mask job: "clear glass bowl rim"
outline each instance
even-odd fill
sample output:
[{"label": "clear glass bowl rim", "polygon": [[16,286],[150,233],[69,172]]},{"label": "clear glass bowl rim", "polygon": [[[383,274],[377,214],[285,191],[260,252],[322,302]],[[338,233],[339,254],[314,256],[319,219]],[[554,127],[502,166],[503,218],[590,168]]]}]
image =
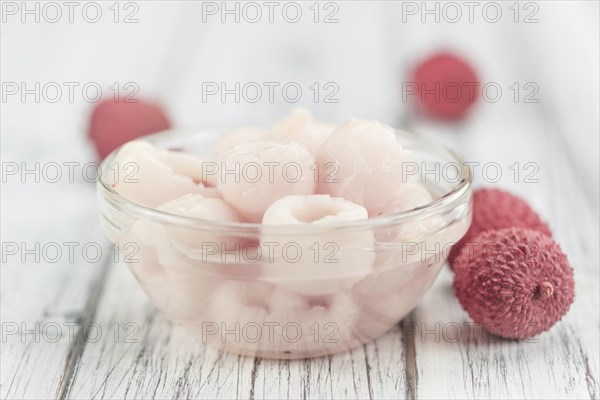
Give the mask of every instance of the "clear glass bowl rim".
[{"label": "clear glass bowl rim", "polygon": [[[428,149],[440,151],[450,156],[453,162],[461,166],[461,179],[454,188],[430,203],[410,210],[375,217],[364,220],[317,224],[265,226],[259,223],[243,223],[212,221],[173,214],[138,204],[122,196],[112,188],[111,183],[105,178],[109,175],[107,168],[115,157],[121,146],[113,151],[101,162],[100,167],[101,174],[97,182],[98,194],[113,207],[121,211],[149,221],[193,229],[228,231],[263,231],[267,229],[274,234],[279,232],[283,234],[300,234],[325,230],[366,229],[411,222],[443,213],[459,204],[464,197],[468,195],[471,187],[471,172],[461,156],[451,149],[435,141],[413,133],[396,129],[396,136],[404,136],[422,144]],[[155,143],[169,137],[173,140],[177,137],[209,133],[206,131],[195,129],[170,129],[136,139]]]}]

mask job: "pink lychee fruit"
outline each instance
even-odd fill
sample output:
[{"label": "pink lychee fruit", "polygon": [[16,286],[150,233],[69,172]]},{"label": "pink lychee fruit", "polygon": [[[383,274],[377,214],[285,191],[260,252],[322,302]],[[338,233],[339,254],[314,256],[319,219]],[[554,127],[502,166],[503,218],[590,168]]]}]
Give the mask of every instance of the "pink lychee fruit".
[{"label": "pink lychee fruit", "polygon": [[474,192],[473,197],[472,223],[465,236],[453,246],[450,252],[449,257],[450,266],[455,269],[454,261],[459,254],[462,248],[480,233],[488,230],[515,227],[531,229],[539,231],[547,235],[551,236],[550,230],[533,209],[529,206],[525,200],[515,195],[499,189],[480,189]]},{"label": "pink lychee fruit", "polygon": [[91,116],[88,134],[94,143],[101,159],[105,158],[109,153],[125,143],[146,135],[169,129],[171,125],[165,112],[158,104],[146,101],[127,102],[122,99],[117,102],[112,99],[99,102],[94,109]]},{"label": "pink lychee fruit", "polygon": [[524,339],[548,330],[566,314],[574,298],[574,287],[573,270],[561,248],[547,235],[535,230],[519,228],[508,228],[483,232],[473,240],[478,243],[468,251],[463,250],[455,261],[456,265],[454,287],[459,301],[471,318],[489,332],[504,338],[515,339]]}]

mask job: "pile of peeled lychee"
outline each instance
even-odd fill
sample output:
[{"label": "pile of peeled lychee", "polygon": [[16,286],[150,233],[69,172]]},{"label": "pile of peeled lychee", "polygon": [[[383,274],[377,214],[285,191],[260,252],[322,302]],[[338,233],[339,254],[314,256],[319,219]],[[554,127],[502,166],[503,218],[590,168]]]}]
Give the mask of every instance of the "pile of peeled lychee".
[{"label": "pile of peeled lychee", "polygon": [[459,302],[473,320],[489,332],[503,338],[524,339],[536,335],[549,329],[566,314],[574,298],[574,287],[573,270],[559,245],[553,240],[551,231],[538,215],[523,199],[498,189],[480,189],[473,194],[473,215],[472,224],[466,235],[453,247],[449,257],[450,265],[455,274],[454,286]]}]

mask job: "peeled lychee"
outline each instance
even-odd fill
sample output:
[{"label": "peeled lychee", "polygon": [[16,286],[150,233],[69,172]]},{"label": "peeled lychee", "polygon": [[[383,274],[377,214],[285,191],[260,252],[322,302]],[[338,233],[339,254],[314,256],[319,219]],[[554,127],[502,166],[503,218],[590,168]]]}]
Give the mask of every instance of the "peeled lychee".
[{"label": "peeled lychee", "polygon": [[[297,293],[308,295],[329,295],[348,288],[372,271],[374,242],[372,230],[366,228],[342,229],[330,229],[326,225],[347,222],[366,221],[368,217],[366,209],[345,199],[331,197],[327,195],[310,195],[308,196],[288,196],[278,200],[269,207],[265,213],[262,222],[264,228],[261,238],[261,243],[268,257],[263,257],[263,269],[264,279]],[[280,229],[274,232],[270,226],[290,226],[289,230]],[[300,233],[304,228],[309,228],[308,232]]]},{"label": "peeled lychee", "polygon": [[[380,226],[375,229],[375,236],[378,241],[387,243],[394,242],[414,243],[436,232],[436,228],[443,226],[443,221],[437,214],[429,217],[411,220]],[[403,184],[388,202],[382,206],[368,211],[370,217],[375,217],[393,214],[407,211],[422,207],[432,202],[433,198],[429,191],[421,183],[410,181]]]},{"label": "peeled lychee", "polygon": [[122,100],[116,103],[113,99],[100,101],[94,109],[92,114],[88,133],[95,145],[101,159],[105,158],[112,151],[125,143],[146,135],[168,129],[170,125],[169,119],[159,105],[147,101],[129,102]]},{"label": "peeled lychee", "polygon": [[108,170],[112,184],[112,188],[125,198],[141,205],[149,207],[157,207],[169,201],[190,193],[200,194],[207,197],[219,197],[220,195],[216,189],[209,187],[189,176],[184,175],[182,171],[177,171],[170,165],[172,156],[179,157],[184,155],[176,152],[170,152],[166,150],[157,148],[148,142],[140,140],[136,140],[128,143],[120,148]]},{"label": "peeled lychee", "polygon": [[304,195],[313,194],[315,187],[314,167],[315,159],[304,147],[296,143],[281,143],[269,141],[245,142],[222,154],[217,161],[221,172],[218,178],[218,187],[224,199],[238,210],[251,222],[259,222],[267,208],[277,200],[288,195]]},{"label": "peeled lychee", "polygon": [[369,216],[372,217],[397,213],[410,210],[424,206],[433,201],[433,197],[422,183],[409,181],[403,184],[389,200],[389,201],[382,205],[373,209],[369,210]]},{"label": "peeled lychee", "polygon": [[295,142],[302,144],[312,155],[317,155],[319,147],[321,146],[336,127],[335,125],[321,122],[315,121],[312,116],[307,110],[300,108],[295,108],[290,115],[285,117],[273,126],[271,136],[272,140]]},{"label": "peeled lychee", "polygon": [[409,159],[409,153],[403,149],[396,139],[394,129],[376,121],[359,120],[354,119],[336,129],[329,137],[321,147],[317,158],[319,173],[317,192],[323,194],[328,194],[335,197],[341,197],[363,206],[368,210],[384,206],[394,195],[405,180],[403,163]]},{"label": "peeled lychee", "polygon": [[452,269],[455,269],[454,261],[459,254],[464,245],[470,241],[480,233],[489,230],[516,227],[537,230],[551,237],[551,231],[530,206],[521,198],[502,190],[496,189],[481,189],[474,192],[473,197],[473,201],[472,222],[470,228],[464,237],[453,246],[449,255],[449,261]]},{"label": "peeled lychee", "polygon": [[314,195],[300,196],[299,195],[282,198],[275,202],[268,208],[263,217],[262,223],[268,225],[326,224],[330,223],[354,221],[366,220],[368,217],[367,210],[360,206],[342,198],[337,198],[326,195]]},{"label": "peeled lychee", "polygon": [[212,152],[214,159],[218,159],[222,154],[236,146],[245,143],[267,140],[269,133],[269,131],[265,129],[257,127],[240,127],[227,132],[219,138],[213,147],[213,151]]},{"label": "peeled lychee", "polygon": [[[200,219],[208,221],[229,222],[241,222],[241,217],[231,206],[221,199],[205,197],[198,194],[188,194],[166,203],[157,208],[158,210],[181,216]],[[204,231],[183,226],[178,225],[165,227],[169,233],[169,237],[172,243],[188,247],[193,250],[206,252],[209,249],[218,248],[235,249],[236,241],[235,237],[216,233],[217,229]]]},{"label": "peeled lychee", "polygon": [[457,265],[454,286],[456,294],[461,304],[473,320],[489,332],[501,337],[513,339],[523,339],[536,335],[549,329],[566,314],[574,298],[573,271],[565,255],[557,244],[548,236],[537,231],[519,228],[486,231],[473,240],[478,244],[468,249],[464,249],[455,261]]},{"label": "peeled lychee", "polygon": [[[273,357],[300,358],[317,356],[346,350],[353,341],[351,328],[359,314],[360,309],[347,292],[339,292],[324,296],[306,296],[291,292],[278,287],[273,293],[269,306],[270,313],[267,320],[278,322],[274,329],[274,337],[277,339],[264,350],[274,351]],[[289,340],[292,335],[296,336],[293,341]]]},{"label": "peeled lychee", "polygon": [[416,92],[415,97],[420,110],[435,118],[444,119],[457,119],[463,117],[476,100],[481,89],[479,85],[478,78],[474,70],[467,62],[452,54],[446,53],[438,53],[427,59],[415,68],[412,79]]}]

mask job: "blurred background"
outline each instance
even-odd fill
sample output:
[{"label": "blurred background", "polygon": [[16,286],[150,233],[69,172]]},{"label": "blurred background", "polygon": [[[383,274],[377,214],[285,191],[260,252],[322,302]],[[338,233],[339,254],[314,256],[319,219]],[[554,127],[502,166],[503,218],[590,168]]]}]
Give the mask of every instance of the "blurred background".
[{"label": "blurred background", "polygon": [[[475,165],[475,184],[496,183],[526,196],[551,224],[570,221],[569,206],[581,200],[596,213],[589,221],[598,221],[599,164],[599,44],[598,1],[486,2],[465,3],[376,1],[306,2],[236,2],[141,1],[112,3],[77,2],[70,6],[59,3],[27,2],[2,2],[1,69],[2,86],[1,153],[3,162],[2,233],[7,238],[16,234],[8,226],[29,230],[40,218],[59,217],[82,201],[81,192],[93,197],[94,185],[81,178],[85,163],[99,160],[89,136],[91,111],[104,99],[150,100],[160,104],[174,127],[225,128],[240,125],[273,123],[296,106],[306,107],[319,119],[340,123],[353,117],[377,119],[395,127],[408,129],[443,141]],[[414,67],[441,51],[450,51],[468,63],[479,77],[478,98],[465,116],[446,123],[413,112],[416,95],[409,91]],[[65,177],[69,171],[63,162],[78,162],[82,165],[74,168],[75,184],[64,178],[53,184],[41,176],[39,185],[34,175],[21,176],[40,161],[39,174],[47,162],[58,162]],[[502,175],[495,181],[496,166],[484,172],[485,163],[499,163]],[[93,178],[93,168],[86,173]]]},{"label": "blurred background", "polygon": [[[575,268],[598,277],[599,167],[599,3],[595,1],[470,2],[335,1],[331,2],[194,2],[188,1],[74,2],[74,7],[60,3],[2,1],[1,48],[1,143],[2,173],[1,210],[3,251],[1,289],[3,320],[36,321],[50,316],[67,320],[82,314],[102,289],[105,273],[101,262],[59,260],[55,262],[6,255],[4,243],[97,242],[107,245],[98,227],[94,184],[81,178],[84,163],[100,161],[89,135],[91,113],[100,100],[126,96],[159,103],[174,127],[223,128],[239,125],[271,124],[297,106],[307,107],[318,119],[340,123],[353,117],[374,119],[441,140],[473,163],[498,163],[502,174],[497,180],[475,170],[475,185],[498,185],[525,197],[550,225]],[[440,51],[450,51],[465,60],[476,72],[482,87],[489,84],[464,116],[447,122],[414,111],[414,97],[405,90],[415,66]],[[60,163],[63,178],[52,183],[41,169],[49,163]],[[16,345],[9,350],[10,361],[3,361],[4,370],[16,367],[23,348]],[[71,182],[65,162],[78,163]],[[58,345],[43,357],[51,358],[62,351]],[[17,394],[17,385],[8,390],[3,375],[2,388]],[[256,100],[256,86],[263,92]]]}]

